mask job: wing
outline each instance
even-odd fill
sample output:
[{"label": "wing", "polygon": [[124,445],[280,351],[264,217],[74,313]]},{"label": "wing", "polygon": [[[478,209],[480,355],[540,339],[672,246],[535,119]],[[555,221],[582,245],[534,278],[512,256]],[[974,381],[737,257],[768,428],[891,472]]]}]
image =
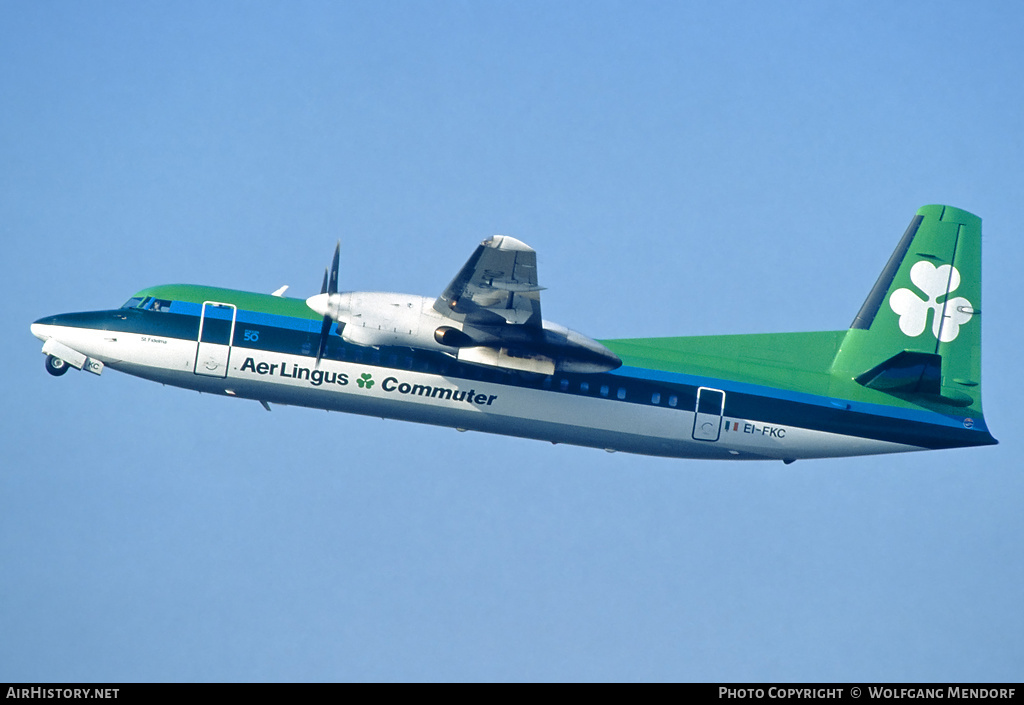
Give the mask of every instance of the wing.
[{"label": "wing", "polygon": [[481,243],[467,262],[435,302],[433,308],[440,313],[458,322],[476,326],[498,326],[513,324],[541,330],[542,324],[539,292],[544,288],[538,285],[535,251],[517,239],[507,236],[496,235]]}]

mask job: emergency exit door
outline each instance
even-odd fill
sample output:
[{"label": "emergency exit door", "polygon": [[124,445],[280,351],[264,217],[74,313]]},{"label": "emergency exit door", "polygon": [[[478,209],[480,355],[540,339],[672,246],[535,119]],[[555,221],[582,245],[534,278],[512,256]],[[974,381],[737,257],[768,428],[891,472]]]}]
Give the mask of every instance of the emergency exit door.
[{"label": "emergency exit door", "polygon": [[699,387],[697,395],[694,424],[692,434],[693,439],[705,441],[717,441],[720,436],[723,418],[725,391],[703,387]]}]

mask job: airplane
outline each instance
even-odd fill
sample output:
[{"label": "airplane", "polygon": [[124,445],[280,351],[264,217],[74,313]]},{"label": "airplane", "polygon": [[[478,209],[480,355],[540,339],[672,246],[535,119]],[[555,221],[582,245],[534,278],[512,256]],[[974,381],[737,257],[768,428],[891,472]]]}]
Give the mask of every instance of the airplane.
[{"label": "airplane", "polygon": [[270,295],[197,285],[161,285],[139,291],[118,309],[49,316],[31,324],[31,333],[44,342],[45,370],[58,377],[72,367],[99,375],[107,368],[168,385],[260,402],[269,411],[272,404],[303,406],[646,455],[680,458],[784,461],[991,445],[996,443],[984,420],[981,397],[981,219],[949,205],[920,207],[849,328],[837,331],[595,340],[542,318],[535,251],[514,237],[496,235],[482,242],[438,298],[393,293],[338,291],[340,241],[319,293],[304,300],[284,296],[285,286]]}]

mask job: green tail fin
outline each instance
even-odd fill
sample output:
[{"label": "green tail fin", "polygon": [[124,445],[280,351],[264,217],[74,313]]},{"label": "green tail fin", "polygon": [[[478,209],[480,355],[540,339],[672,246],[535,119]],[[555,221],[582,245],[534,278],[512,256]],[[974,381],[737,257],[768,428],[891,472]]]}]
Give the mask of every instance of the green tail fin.
[{"label": "green tail fin", "polygon": [[981,417],[981,218],[950,206],[933,205],[920,208],[847,332],[832,368],[834,375],[854,378],[862,385],[921,403],[967,408]]}]

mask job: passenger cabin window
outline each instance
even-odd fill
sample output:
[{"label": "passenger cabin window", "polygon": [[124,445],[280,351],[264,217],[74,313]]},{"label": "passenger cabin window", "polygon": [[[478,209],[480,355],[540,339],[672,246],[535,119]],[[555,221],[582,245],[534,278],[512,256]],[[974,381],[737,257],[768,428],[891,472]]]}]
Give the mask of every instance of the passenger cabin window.
[{"label": "passenger cabin window", "polygon": [[580,385],[580,391],[586,394],[589,390],[589,383],[587,382],[582,382]]},{"label": "passenger cabin window", "polygon": [[658,392],[654,392],[652,395],[651,403],[656,405],[660,404],[661,398],[661,394]]},{"label": "passenger cabin window", "polygon": [[607,385],[602,385],[600,388],[600,395],[603,397],[607,397],[609,393],[609,386]]},{"label": "passenger cabin window", "polygon": [[668,399],[668,405],[671,407],[676,407],[678,403],[678,397],[675,395],[670,395]]},{"label": "passenger cabin window", "polygon": [[620,400],[624,400],[626,397],[626,389],[621,387],[617,389],[617,392],[616,397]]}]

